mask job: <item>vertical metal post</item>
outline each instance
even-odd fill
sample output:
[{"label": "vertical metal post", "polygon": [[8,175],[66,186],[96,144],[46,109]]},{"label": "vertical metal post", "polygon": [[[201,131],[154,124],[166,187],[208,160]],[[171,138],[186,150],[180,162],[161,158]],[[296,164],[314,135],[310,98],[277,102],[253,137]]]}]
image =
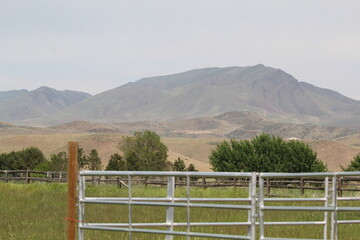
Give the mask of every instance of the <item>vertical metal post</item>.
[{"label": "vertical metal post", "polygon": [[335,175],[332,179],[332,201],[331,205],[334,209],[332,213],[331,214],[331,240],[337,240],[337,210],[336,212],[337,204],[337,178]]},{"label": "vertical metal post", "polygon": [[128,175],[128,197],[129,199],[128,203],[129,221],[129,226],[128,239],[131,240],[132,240],[132,204],[131,206],[132,200],[132,190],[131,177],[132,176]]},{"label": "vertical metal post", "polygon": [[79,220],[78,235],[78,239],[80,240],[84,240],[84,230],[83,230],[80,228],[84,225],[85,217],[85,208],[84,203],[80,203],[81,200],[84,200],[85,196],[86,185],[85,182],[85,176],[80,176],[79,179],[79,195],[78,212]]},{"label": "vertical metal post", "polygon": [[262,208],[264,207],[264,180],[260,172],[259,179],[259,205],[258,210],[259,216],[260,234],[260,240],[262,240],[264,237],[264,217]]},{"label": "vertical metal post", "polygon": [[[174,176],[170,176],[169,178],[168,176],[167,191],[167,199],[171,200],[171,203],[174,203],[175,189],[175,178]],[[174,207],[167,207],[166,214],[166,223],[171,225],[166,229],[169,231],[173,231],[174,215]],[[166,235],[166,240],[171,240],[173,239],[173,235]]]},{"label": "vertical metal post", "polygon": [[189,208],[190,202],[190,177],[188,174],[187,177],[187,240],[190,240],[190,236],[188,234],[189,234],[191,229],[190,228],[190,206]]},{"label": "vertical metal post", "polygon": [[271,194],[271,185],[270,178],[267,178],[266,180],[267,194],[269,197]]},{"label": "vertical metal post", "polygon": [[[329,178],[327,177],[325,177],[324,195],[325,201],[324,203],[324,207],[328,207],[329,197]],[[328,219],[328,213],[326,210],[324,213],[324,227],[323,232],[324,230],[324,235],[323,239],[326,240],[327,240]]]},{"label": "vertical metal post", "polygon": [[248,215],[248,221],[250,224],[249,228],[248,229],[248,236],[249,236],[251,240],[255,240],[256,238],[256,189],[257,179],[257,175],[254,171],[252,174],[251,181],[249,181],[249,197],[251,200],[251,210],[249,210]]},{"label": "vertical metal post", "polygon": [[68,236],[67,240],[75,240],[76,234],[76,197],[77,175],[77,169],[78,147],[78,143],[76,142],[69,142],[68,147],[69,156],[68,163]]}]

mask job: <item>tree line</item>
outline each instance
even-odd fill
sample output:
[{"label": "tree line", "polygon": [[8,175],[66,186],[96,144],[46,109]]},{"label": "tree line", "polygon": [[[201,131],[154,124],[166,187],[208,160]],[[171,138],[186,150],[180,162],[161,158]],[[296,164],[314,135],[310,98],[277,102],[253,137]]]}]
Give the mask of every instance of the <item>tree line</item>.
[{"label": "tree line", "polygon": [[[218,143],[215,148],[210,154],[209,159],[213,171],[228,172],[327,172],[327,166],[318,158],[316,153],[306,144],[297,140],[286,141],[279,137],[266,134],[261,134],[250,140],[231,140]],[[118,148],[122,154],[116,153],[111,156],[106,167],[102,165],[102,161],[96,149],[92,149],[88,155],[84,154],[83,148],[79,147],[78,152],[78,165],[80,169],[97,170],[111,170],[122,171],[126,170],[133,171],[197,171],[193,163],[186,167],[184,159],[178,158],[173,164],[167,160],[168,156],[168,148],[160,141],[160,137],[154,132],[146,130],[141,132],[135,132],[133,136],[124,136],[119,143]],[[0,154],[0,169],[5,170],[24,170],[55,171],[67,171],[68,158],[67,153],[63,151],[50,156],[50,160],[47,160],[41,150],[35,147],[29,147],[19,151]],[[341,167],[343,171],[360,171],[360,152],[352,160],[347,167]]]},{"label": "tree line", "polygon": [[[105,170],[125,171],[123,170],[136,171],[197,171],[193,163],[186,167],[183,159],[179,158],[173,163],[167,160],[168,156],[168,148],[160,141],[160,137],[155,133],[151,131],[145,131],[141,132],[135,132],[133,136],[123,136],[117,148],[124,154],[115,153],[111,156]],[[66,152],[62,151],[56,154],[52,154],[48,161],[42,151],[36,147],[29,147],[19,151],[13,151],[10,153],[4,153],[0,154],[0,170],[27,170],[50,171],[67,171],[68,165],[68,157]],[[96,149],[92,149],[88,155],[85,154],[83,148],[79,146],[78,151],[78,165],[79,169],[98,170],[104,169],[101,159]]]}]

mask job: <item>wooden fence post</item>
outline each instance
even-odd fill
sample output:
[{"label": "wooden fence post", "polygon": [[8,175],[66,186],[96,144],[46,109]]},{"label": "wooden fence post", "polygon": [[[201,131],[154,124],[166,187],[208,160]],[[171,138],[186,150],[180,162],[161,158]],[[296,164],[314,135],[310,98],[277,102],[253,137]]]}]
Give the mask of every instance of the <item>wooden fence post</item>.
[{"label": "wooden fence post", "polygon": [[342,177],[339,177],[338,180],[338,197],[342,197],[342,181],[343,183],[342,179],[343,181]]},{"label": "wooden fence post", "polygon": [[5,170],[5,177],[7,184],[9,180],[8,177],[8,172],[9,171]]},{"label": "wooden fence post", "polygon": [[304,178],[301,178],[300,181],[301,195],[304,196]]},{"label": "wooden fence post", "polygon": [[117,177],[117,184],[120,189],[122,184],[121,182],[120,177]]},{"label": "wooden fence post", "polygon": [[267,194],[269,197],[271,194],[271,183],[269,178],[266,179]]},{"label": "wooden fence post", "polygon": [[77,180],[78,166],[77,168],[78,150],[78,143],[76,142],[69,142],[68,147],[68,157],[69,155],[68,162],[68,220],[68,236],[67,240],[75,240],[76,236],[76,204],[77,196],[76,192]]},{"label": "wooden fence post", "polygon": [[28,184],[30,183],[30,178],[29,180],[30,174],[30,173],[28,169],[27,168],[25,175],[26,174],[25,178],[25,182]]}]

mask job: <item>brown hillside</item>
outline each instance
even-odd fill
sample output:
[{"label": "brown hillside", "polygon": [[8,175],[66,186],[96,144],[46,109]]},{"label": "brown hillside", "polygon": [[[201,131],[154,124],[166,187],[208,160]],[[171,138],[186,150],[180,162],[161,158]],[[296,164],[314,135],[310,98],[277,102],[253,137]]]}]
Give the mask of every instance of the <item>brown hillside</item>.
[{"label": "brown hillside", "polygon": [[360,152],[360,148],[353,147],[342,143],[330,141],[326,141],[318,141],[310,142],[309,145],[318,155],[319,159],[326,163],[329,171],[341,171],[340,165],[346,167],[357,153]]}]

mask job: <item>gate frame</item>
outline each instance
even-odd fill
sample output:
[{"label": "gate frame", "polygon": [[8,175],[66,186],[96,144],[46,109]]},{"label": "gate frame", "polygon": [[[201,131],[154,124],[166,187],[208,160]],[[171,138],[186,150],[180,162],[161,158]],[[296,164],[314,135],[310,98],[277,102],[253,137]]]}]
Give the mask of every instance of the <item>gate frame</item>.
[{"label": "gate frame", "polygon": [[[333,173],[329,172],[315,173],[241,173],[219,172],[153,172],[149,171],[145,172],[121,171],[81,171],[79,174],[79,202],[78,206],[79,216],[78,234],[79,240],[84,240],[84,230],[101,230],[129,232],[129,239],[132,239],[131,233],[135,232],[159,234],[164,234],[166,240],[172,240],[174,235],[186,236],[188,240],[191,237],[203,237],[227,239],[246,239],[253,240],[257,239],[256,232],[257,225],[259,228],[259,240],[284,240],[287,238],[273,238],[265,237],[265,226],[293,225],[323,225],[324,234],[322,239],[328,240],[328,227],[330,224],[330,240],[338,240],[337,233],[338,224],[360,224],[360,220],[337,220],[337,213],[345,211],[356,211],[360,212],[360,207],[338,207],[338,201],[360,201],[360,197],[337,197],[337,181],[344,176],[360,176],[360,172],[339,172]],[[320,198],[265,198],[264,189],[264,179],[296,178],[309,177],[323,178],[325,186],[324,197]],[[249,198],[191,198],[190,193],[190,180],[192,177],[227,178],[249,178]],[[85,176],[128,176],[128,198],[91,198],[85,197]],[[128,205],[129,211],[129,223],[85,223],[85,204],[117,204]],[[190,219],[191,207],[225,208],[223,209],[240,209],[248,211],[248,222],[223,222],[219,223],[213,222],[191,223]],[[153,176],[168,177],[167,186],[167,198],[133,198],[131,195],[131,181],[133,176]],[[324,213],[324,221],[283,222],[266,222],[264,216],[266,211],[319,211]],[[132,223],[132,205],[161,206],[167,207],[165,223]],[[191,232],[191,226],[248,226],[248,235],[244,236]],[[299,201],[306,202],[324,202],[324,207],[314,206],[303,206],[299,207],[287,206],[265,206],[265,202],[275,202],[283,202]],[[175,198],[174,194],[175,190],[175,177],[186,177],[186,182],[187,198]],[[178,223],[174,222],[174,207],[186,207],[187,211],[187,223]],[[202,202],[206,201],[227,202],[231,201],[236,202],[247,202],[247,205],[238,205],[190,203],[197,201]],[[173,226],[182,226],[187,227],[187,232],[173,231]],[[145,229],[140,227],[153,227],[158,226],[167,227],[167,230],[159,230]],[[328,216],[329,211],[331,214],[331,220],[329,225]],[[330,189],[329,178],[332,179]],[[257,192],[257,184],[260,188]]]}]

